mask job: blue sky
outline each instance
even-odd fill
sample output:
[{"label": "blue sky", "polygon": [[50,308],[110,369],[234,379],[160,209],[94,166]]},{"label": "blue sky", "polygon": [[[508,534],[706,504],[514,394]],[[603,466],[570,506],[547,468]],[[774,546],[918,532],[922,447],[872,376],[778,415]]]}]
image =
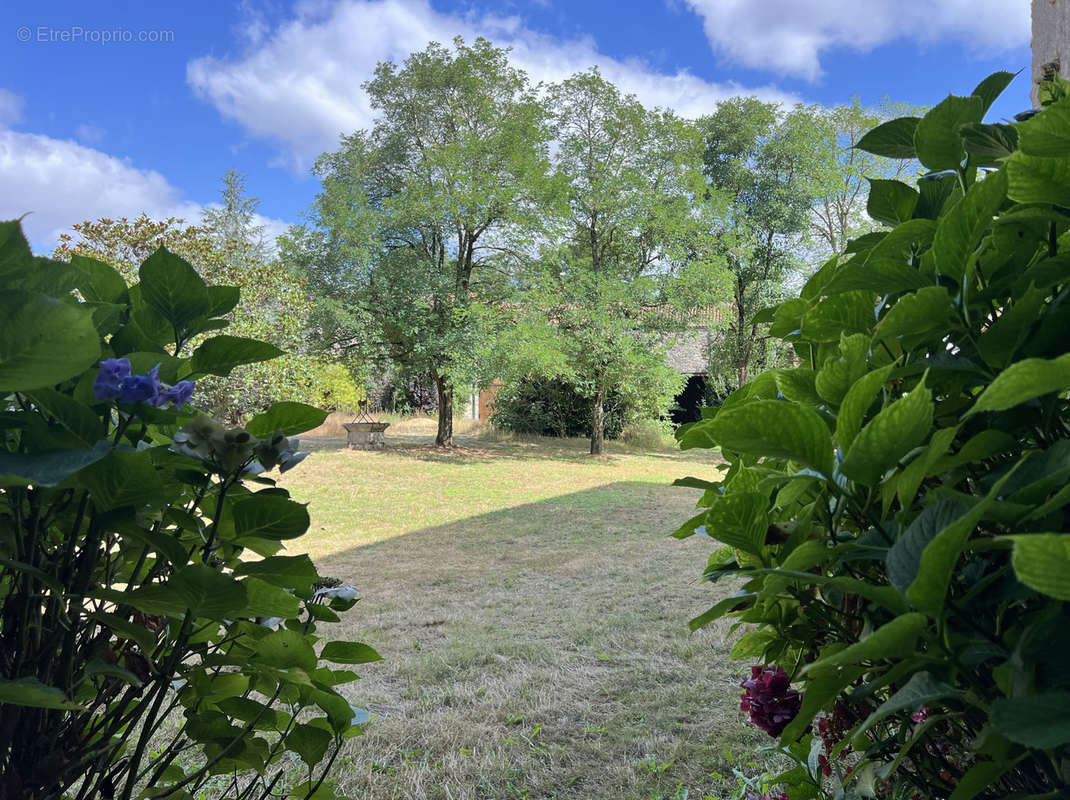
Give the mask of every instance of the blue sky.
[{"label": "blue sky", "polygon": [[318,186],[308,169],[316,155],[371,119],[360,85],[378,60],[400,60],[429,41],[480,35],[513,48],[514,60],[536,80],[554,81],[597,63],[604,74],[649,105],[669,106],[688,116],[700,115],[724,96],[754,93],[768,100],[841,103],[858,94],[866,105],[888,98],[916,104],[932,104],[950,92],[963,94],[996,69],[1025,70],[993,110],[991,118],[1008,117],[1029,106],[1029,0],[475,0],[347,0],[343,2],[211,2],[200,0],[161,4],[121,0],[37,3],[9,0],[0,9],[0,220],[32,211],[25,224],[36,250],[50,250],[59,232],[82,218],[137,215],[198,217],[201,206],[216,201],[220,176],[231,167],[244,171],[270,231],[279,232],[309,206]]}]

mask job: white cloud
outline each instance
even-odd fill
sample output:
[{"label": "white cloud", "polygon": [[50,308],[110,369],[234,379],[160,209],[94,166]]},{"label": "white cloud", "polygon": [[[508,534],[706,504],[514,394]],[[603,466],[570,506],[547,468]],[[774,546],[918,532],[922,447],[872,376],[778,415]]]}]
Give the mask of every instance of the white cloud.
[{"label": "white cloud", "polygon": [[294,18],[265,33],[260,20],[247,38],[257,44],[238,59],[203,57],[189,63],[186,78],[195,91],[252,135],[280,142],[299,167],[321,152],[337,147],[338,137],[369,126],[373,115],[360,84],[371,76],[378,61],[400,61],[432,40],[448,44],[457,34],[469,41],[482,35],[500,46],[511,46],[513,62],[527,71],[534,81],[556,81],[596,64],[607,78],[648,104],[672,107],[685,116],[708,112],[716,101],[732,95],[756,93],[771,100],[795,99],[771,87],[748,89],[733,83],[712,83],[685,71],[672,74],[659,73],[640,60],[620,60],[603,55],[590,38],[564,40],[527,29],[517,17],[469,14],[461,16],[436,12],[426,0],[348,0],[332,5],[316,1],[297,6]]},{"label": "white cloud", "polygon": [[703,18],[706,35],[715,51],[730,60],[752,68],[797,76],[813,81],[821,76],[820,55],[831,48],[843,48],[865,51],[900,38],[921,43],[960,41],[979,51],[983,49],[1003,52],[1030,42],[1030,0],[827,0],[686,0],[693,10]]},{"label": "white cloud", "polygon": [[[38,134],[17,132],[0,126],[0,185],[5,189],[0,195],[0,219],[13,219],[28,213],[22,224],[36,251],[49,252],[58,242],[59,233],[71,230],[74,222],[102,217],[136,217],[143,213],[155,218],[180,217],[190,221],[200,220],[202,205],[187,199],[157,171],[136,168],[127,161],[69,140],[61,140]],[[287,224],[280,220],[257,218],[272,237],[285,230]]]},{"label": "white cloud", "polygon": [[18,123],[22,117],[23,101],[21,97],[6,89],[0,88],[0,126],[12,125]]}]

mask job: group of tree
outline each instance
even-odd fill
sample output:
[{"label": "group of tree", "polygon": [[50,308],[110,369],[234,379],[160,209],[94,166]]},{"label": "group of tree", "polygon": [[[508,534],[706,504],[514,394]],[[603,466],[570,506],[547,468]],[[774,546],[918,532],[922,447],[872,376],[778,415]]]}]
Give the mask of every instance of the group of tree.
[{"label": "group of tree", "polygon": [[754,314],[781,297],[793,278],[861,229],[868,190],[861,172],[870,165],[848,145],[880,114],[858,106],[785,108],[750,98],[725,100],[698,121],[685,119],[668,110],[646,108],[591,68],[551,86],[534,86],[503,50],[480,38],[470,45],[458,38],[450,48],[434,43],[398,64],[384,61],[364,87],[377,116],[371,127],[343,137],[339,150],[320,156],[313,169],[323,185],[305,221],[280,239],[281,260],[304,277],[318,301],[312,327],[319,342],[334,352],[356,354],[364,363],[389,362],[408,374],[426,374],[435,386],[440,411],[436,444],[451,445],[454,395],[494,379],[559,381],[571,387],[591,405],[591,453],[602,452],[602,408],[608,395],[623,396],[635,414],[663,415],[682,382],[663,357],[675,334],[696,323],[717,327],[710,378],[728,390],[746,381],[753,362],[763,368],[782,356]]},{"label": "group of tree", "polygon": [[77,255],[98,259],[116,268],[128,283],[136,283],[138,266],[161,246],[190,262],[205,281],[239,288],[241,300],[233,311],[215,323],[230,335],[269,342],[283,353],[277,359],[236,366],[227,378],[208,376],[198,384],[198,406],[219,418],[236,423],[263,409],[282,392],[292,399],[327,408],[353,409],[364,397],[364,379],[358,362],[335,357],[319,348],[307,333],[317,303],[302,278],[281,265],[255,215],[259,200],[247,193],[244,176],[232,169],[222,178],[221,204],[204,209],[199,224],[188,224],[181,218],[152,219],[148,217],[88,220],[73,225],[74,234],[63,234],[52,257],[66,261]]}]

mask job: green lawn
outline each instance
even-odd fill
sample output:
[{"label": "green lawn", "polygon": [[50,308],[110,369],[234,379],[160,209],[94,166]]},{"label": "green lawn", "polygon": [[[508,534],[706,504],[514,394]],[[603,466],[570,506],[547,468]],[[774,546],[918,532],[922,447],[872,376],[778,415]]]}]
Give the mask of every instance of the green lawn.
[{"label": "green lawn", "polygon": [[725,752],[746,759],[761,740],[737,712],[742,663],[727,660],[723,627],[688,635],[686,621],[707,607],[714,591],[695,580],[710,550],[710,540],[675,541],[665,535],[690,514],[697,495],[668,485],[677,475],[715,475],[715,460],[671,451],[642,454],[615,447],[607,457],[590,458],[579,441],[504,442],[463,439],[457,451],[443,454],[409,436],[382,452],[347,451],[328,439],[283,481],[298,499],[310,501],[313,525],[306,544],[324,574],[357,584],[365,597],[346,617],[343,634],[373,644],[386,660],[364,667],[364,678],[346,689],[353,702],[377,713],[365,736],[351,742],[338,770],[340,790],[358,798],[621,798],[728,797],[731,787],[711,773],[730,774]]}]

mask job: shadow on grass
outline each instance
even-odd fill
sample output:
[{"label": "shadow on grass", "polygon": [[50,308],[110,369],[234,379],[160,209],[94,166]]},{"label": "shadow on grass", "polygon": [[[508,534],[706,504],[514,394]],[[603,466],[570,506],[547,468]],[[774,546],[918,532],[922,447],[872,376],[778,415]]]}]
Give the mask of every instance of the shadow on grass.
[{"label": "shadow on grass", "polygon": [[[651,450],[632,448],[622,443],[608,441],[606,451],[600,456],[591,456],[588,440],[547,437],[529,440],[510,440],[496,441],[489,438],[455,435],[455,446],[450,448],[435,447],[433,436],[417,434],[387,435],[385,449],[366,452],[370,455],[390,455],[432,463],[471,464],[505,459],[512,460],[555,460],[573,463],[586,463],[596,460],[610,461],[624,457],[639,457],[687,463],[700,462],[714,464],[722,462],[718,451],[701,450],[681,451],[677,449]],[[347,447],[345,439],[334,437],[307,437],[301,440],[301,447],[315,452],[341,450]]]},{"label": "shadow on grass", "polygon": [[[458,798],[478,779],[485,783],[483,796],[607,800],[672,797],[676,785],[690,787],[699,798],[718,789],[710,773],[730,771],[722,753],[751,754],[762,739],[738,714],[739,666],[728,661],[712,629],[689,635],[686,620],[708,607],[709,587],[696,581],[711,543],[670,540],[668,535],[689,513],[697,492],[629,479],[423,528],[387,540],[351,546],[316,560],[321,572],[359,585],[367,604],[345,625],[382,653],[386,661],[362,670],[363,680],[352,689],[356,703],[372,703],[380,716],[345,772],[346,789],[363,797],[424,797],[411,787],[444,786]],[[402,763],[394,756],[399,740],[423,756],[417,765]],[[397,776],[373,767],[380,763],[397,764]],[[513,785],[530,787],[531,795],[511,793]]]},{"label": "shadow on grass", "polygon": [[[650,533],[654,538],[667,537],[690,514],[698,492],[657,482],[618,481],[587,489],[555,496],[412,531],[376,541],[356,545],[317,559],[323,565],[358,552],[362,555],[381,553],[385,558],[425,559],[427,550],[440,545],[454,553],[471,548],[478,551],[531,547],[576,548],[577,544],[595,548],[594,539],[605,539],[604,544],[633,533]],[[389,507],[384,507],[382,513],[390,514]],[[441,566],[435,561],[430,569]]]}]

